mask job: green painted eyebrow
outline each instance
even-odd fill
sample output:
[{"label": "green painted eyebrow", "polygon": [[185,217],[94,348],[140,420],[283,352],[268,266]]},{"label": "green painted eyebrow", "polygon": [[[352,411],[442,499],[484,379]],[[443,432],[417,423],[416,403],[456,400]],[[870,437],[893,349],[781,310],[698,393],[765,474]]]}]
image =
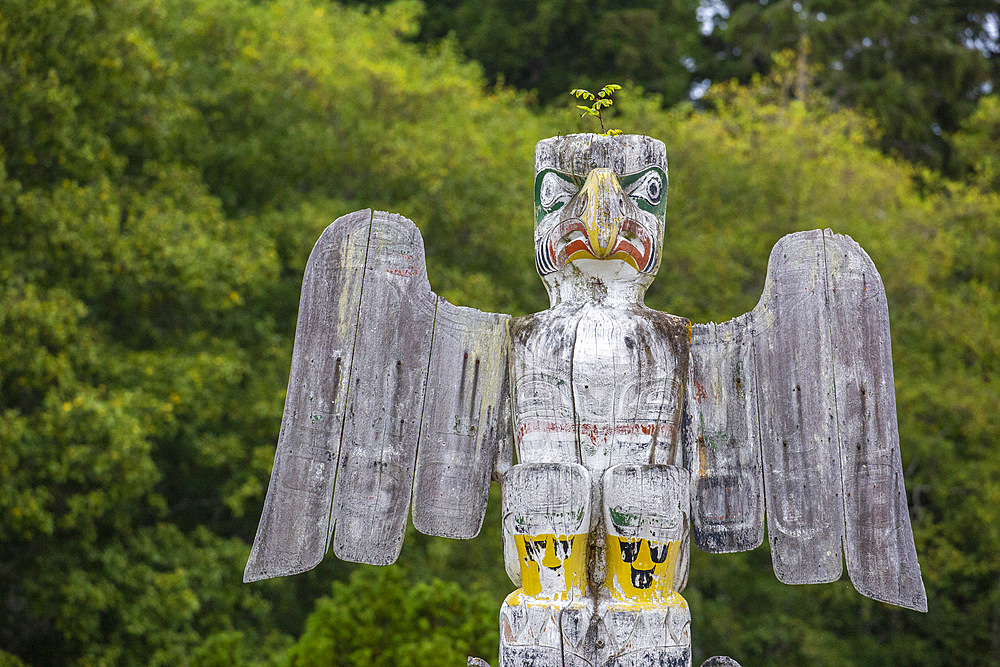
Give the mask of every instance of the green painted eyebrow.
[{"label": "green painted eyebrow", "polygon": [[[538,172],[535,179],[535,197],[537,202],[540,192],[540,186],[545,176],[550,173],[554,174],[564,181],[572,184],[578,188],[582,186],[585,175],[581,175],[549,168],[545,168]],[[659,166],[650,166],[639,171],[624,175],[618,175],[619,181],[623,188],[627,188],[639,179],[648,173],[654,171],[658,173],[663,181],[666,182],[666,174]]]},{"label": "green painted eyebrow", "polygon": [[[578,189],[582,186],[586,174],[581,175],[549,168],[545,168],[537,172],[534,185],[535,225],[539,223],[543,217],[557,210],[562,207],[562,202],[549,209],[544,209],[540,204],[541,185],[545,176],[550,173],[554,174],[562,180]],[[666,190],[666,174],[660,167],[653,165],[636,172],[617,176],[623,189],[627,189],[632,185],[651,171],[655,171],[660,175],[664,193],[661,197],[659,204],[653,206],[640,197],[635,199],[638,206],[643,210],[662,218],[665,214]]]},{"label": "green painted eyebrow", "polygon": [[623,188],[627,188],[651,171],[655,171],[660,175],[661,181],[666,182],[666,175],[664,171],[657,166],[650,166],[640,171],[619,177],[619,181]]}]

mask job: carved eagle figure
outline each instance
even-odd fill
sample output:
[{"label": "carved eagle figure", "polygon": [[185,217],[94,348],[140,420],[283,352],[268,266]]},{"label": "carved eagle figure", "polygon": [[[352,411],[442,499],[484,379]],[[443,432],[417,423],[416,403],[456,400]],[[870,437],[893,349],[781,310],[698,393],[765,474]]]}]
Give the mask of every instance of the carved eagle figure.
[{"label": "carved eagle figure", "polygon": [[501,609],[501,665],[690,665],[690,617],[680,592],[686,582],[689,536],[701,550],[718,554],[759,547],[767,531],[776,577],[788,584],[831,582],[841,577],[843,555],[856,590],[877,600],[925,612],[926,599],[911,532],[899,451],[886,295],[878,273],[866,253],[849,237],[818,230],[787,235],[772,250],[762,297],[754,310],[722,324],[699,324],[645,307],[643,297],[661,262],[668,168],[663,142],[645,136],[580,134],[543,140],[535,150],[535,262],[552,302],[546,311],[518,318],[455,306],[432,293],[427,279],[422,239],[414,224],[401,216],[366,209],[344,216],[323,231],[305,269],[289,384],[269,489],[244,581],[294,574],[316,567],[330,548],[343,561],[392,564],[400,553],[408,514],[422,533],[466,540],[481,530],[491,480],[502,481],[505,564],[517,589]]}]

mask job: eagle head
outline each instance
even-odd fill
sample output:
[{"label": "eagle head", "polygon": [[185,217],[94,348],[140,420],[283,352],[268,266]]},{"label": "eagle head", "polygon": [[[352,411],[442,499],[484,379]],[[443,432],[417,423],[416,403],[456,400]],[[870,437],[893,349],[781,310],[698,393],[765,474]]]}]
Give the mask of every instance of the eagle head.
[{"label": "eagle head", "polygon": [[650,137],[634,135],[602,136],[591,134],[577,134],[546,139],[537,144],[535,155],[535,249],[537,270],[552,294],[557,283],[585,279],[632,282],[644,289],[651,281],[659,266],[664,228],[667,181],[667,164],[664,143]]}]

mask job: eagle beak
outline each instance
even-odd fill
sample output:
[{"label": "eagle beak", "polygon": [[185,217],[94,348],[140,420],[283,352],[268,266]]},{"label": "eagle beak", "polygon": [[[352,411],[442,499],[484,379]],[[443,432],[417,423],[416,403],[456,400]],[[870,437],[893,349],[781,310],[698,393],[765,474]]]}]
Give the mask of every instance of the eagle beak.
[{"label": "eagle beak", "polygon": [[631,201],[622,188],[614,172],[606,168],[595,168],[589,173],[585,182],[577,196],[577,215],[586,228],[590,246],[598,259],[604,259],[611,255],[615,247],[622,222],[628,215],[627,206]]},{"label": "eagle beak", "polygon": [[589,172],[582,187],[561,211],[558,223],[548,231],[549,238],[540,245],[536,259],[540,272],[545,276],[545,266],[553,270],[570,262],[586,259],[618,259],[633,267],[638,272],[648,271],[656,255],[653,236],[640,223],[643,213],[622,187],[615,173],[607,168],[595,168]]}]

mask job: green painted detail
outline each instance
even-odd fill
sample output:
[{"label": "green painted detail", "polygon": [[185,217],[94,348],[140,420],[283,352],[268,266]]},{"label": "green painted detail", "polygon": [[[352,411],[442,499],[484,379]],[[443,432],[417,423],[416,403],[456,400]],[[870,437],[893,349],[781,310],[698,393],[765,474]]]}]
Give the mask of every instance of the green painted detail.
[{"label": "green painted detail", "polygon": [[[665,218],[666,202],[667,178],[666,174],[660,167],[652,166],[638,172],[617,176],[622,187],[626,192],[641,179],[651,172],[659,174],[662,190],[658,202],[654,204],[640,196],[632,196],[633,200],[640,209],[656,216],[660,219]],[[547,216],[563,207],[567,201],[557,201],[547,208],[541,206],[541,187],[546,174],[554,174],[567,184],[574,194],[579,191],[585,175],[579,175],[547,168],[538,172],[535,179],[534,188],[534,201],[535,223],[536,227]]]},{"label": "green painted detail", "polygon": [[614,524],[618,526],[635,526],[639,525],[640,518],[639,515],[626,512],[619,511],[613,508],[609,508],[609,513]]},{"label": "green painted detail", "polygon": [[705,443],[712,451],[716,451],[719,449],[728,445],[730,439],[728,435],[725,431],[704,431],[703,436]]},{"label": "green painted detail", "polygon": [[562,180],[572,189],[574,194],[579,190],[583,182],[580,176],[566,172],[562,172],[552,169],[542,169],[536,176],[534,186],[534,197],[535,225],[537,226],[543,218],[563,207],[566,202],[562,201],[558,201],[547,208],[542,207],[541,202],[541,187],[545,177],[550,173],[554,174]]},{"label": "green painted detail", "polygon": [[654,172],[660,176],[660,180],[662,191],[656,204],[651,203],[642,197],[633,195],[632,198],[639,208],[662,219],[665,215],[668,184],[666,173],[660,168],[656,166],[652,166],[638,172],[622,176],[619,179],[622,188],[626,191],[649,173]]},{"label": "green painted detail", "polygon": [[517,514],[512,515],[511,519],[514,525],[521,527],[537,527],[541,520],[554,524],[565,525],[571,522],[578,524],[583,520],[584,514],[585,506],[580,506],[575,510],[569,510],[558,512],[546,512],[542,511],[533,513]]}]

